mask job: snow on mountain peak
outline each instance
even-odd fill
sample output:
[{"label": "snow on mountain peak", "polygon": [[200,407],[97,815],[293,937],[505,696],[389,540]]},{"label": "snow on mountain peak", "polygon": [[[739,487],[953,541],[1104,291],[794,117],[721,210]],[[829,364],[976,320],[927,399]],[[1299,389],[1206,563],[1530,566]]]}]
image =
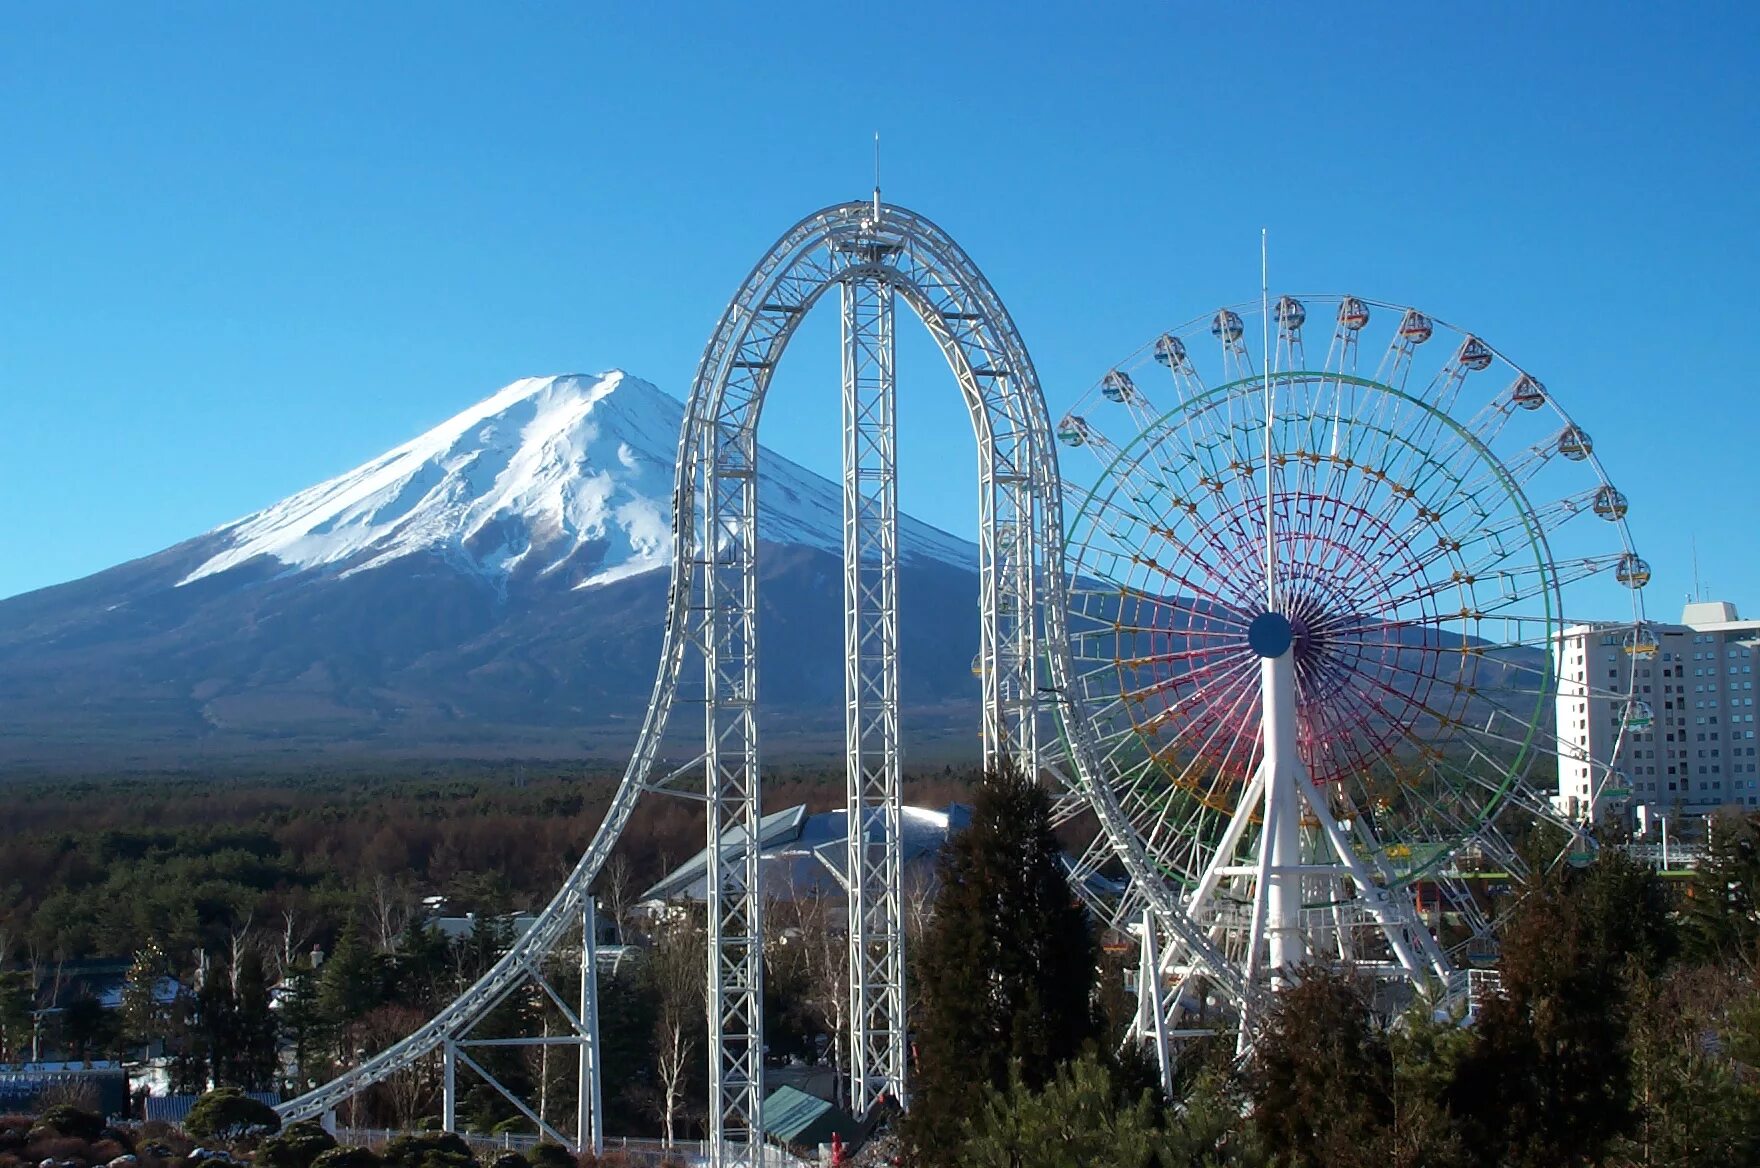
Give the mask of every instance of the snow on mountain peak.
[{"label": "snow on mountain peak", "polygon": [[[416,553],[433,553],[494,580],[561,572],[575,587],[592,587],[669,565],[673,471],[683,405],[649,383],[615,369],[602,374],[522,378],[415,439],[355,469],[216,530],[229,544],[179,582],[184,585],[267,556],[297,570],[364,571]],[[838,551],[841,544],[841,497],[835,484],[767,451],[760,477],[762,539]],[[971,544],[902,516],[901,554],[968,566],[976,560]]]}]

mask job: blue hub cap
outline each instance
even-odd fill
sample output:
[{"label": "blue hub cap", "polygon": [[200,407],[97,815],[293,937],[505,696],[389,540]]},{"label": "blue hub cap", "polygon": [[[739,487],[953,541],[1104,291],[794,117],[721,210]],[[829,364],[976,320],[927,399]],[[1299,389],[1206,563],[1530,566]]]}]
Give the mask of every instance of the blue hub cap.
[{"label": "blue hub cap", "polygon": [[1289,650],[1293,640],[1293,629],[1291,623],[1284,615],[1274,612],[1265,612],[1254,618],[1248,629],[1248,640],[1250,648],[1260,657],[1270,659],[1279,657]]}]

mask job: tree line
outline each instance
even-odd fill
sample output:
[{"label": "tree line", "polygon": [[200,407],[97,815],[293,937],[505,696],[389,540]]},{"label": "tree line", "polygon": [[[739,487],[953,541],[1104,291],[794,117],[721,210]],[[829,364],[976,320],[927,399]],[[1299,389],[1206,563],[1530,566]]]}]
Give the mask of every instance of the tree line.
[{"label": "tree line", "polygon": [[1677,890],[1614,847],[1583,867],[1544,867],[1499,921],[1501,985],[1467,1021],[1421,1003],[1391,1018],[1375,1000],[1368,980],[1349,969],[1312,966],[1276,998],[1247,1058],[1236,1059],[1232,1037],[1197,1041],[1184,1048],[1171,1098],[1134,1049],[1118,1044],[1125,1020],[1108,999],[1089,919],[1078,910],[1056,862],[1046,795],[1033,783],[1003,775],[987,783],[976,800],[973,827],[951,845],[922,963],[919,1059],[904,1151],[920,1168],[1031,1168],[1100,1163],[1136,1168],[1192,1165],[1297,1168],[1548,1168],[1597,1165],[1727,1165],[1760,1163],[1760,816],[1725,816],[1712,829],[1705,863]]}]

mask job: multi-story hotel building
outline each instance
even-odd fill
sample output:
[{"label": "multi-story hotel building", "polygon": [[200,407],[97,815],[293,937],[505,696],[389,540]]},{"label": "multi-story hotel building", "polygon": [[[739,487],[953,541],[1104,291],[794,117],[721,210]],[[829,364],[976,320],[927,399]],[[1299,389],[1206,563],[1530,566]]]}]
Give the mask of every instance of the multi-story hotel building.
[{"label": "multi-story hotel building", "polygon": [[1760,621],[1742,621],[1730,602],[1688,602],[1678,625],[1650,624],[1635,632],[1630,622],[1571,625],[1561,633],[1557,654],[1558,811],[1575,819],[1594,821],[1643,806],[1664,815],[1708,813],[1724,806],[1760,807],[1760,773],[1757,769],[1755,665],[1760,665]]}]

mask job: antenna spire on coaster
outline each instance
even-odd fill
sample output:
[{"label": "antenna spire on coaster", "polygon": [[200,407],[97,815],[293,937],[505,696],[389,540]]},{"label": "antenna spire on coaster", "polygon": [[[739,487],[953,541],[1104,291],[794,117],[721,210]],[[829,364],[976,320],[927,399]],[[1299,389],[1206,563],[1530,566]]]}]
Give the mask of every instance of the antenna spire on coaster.
[{"label": "antenna spire on coaster", "polygon": [[881,188],[880,177],[880,135],[877,129],[874,133],[874,175],[873,198],[873,214],[876,224],[880,220],[881,214],[880,205]]}]

